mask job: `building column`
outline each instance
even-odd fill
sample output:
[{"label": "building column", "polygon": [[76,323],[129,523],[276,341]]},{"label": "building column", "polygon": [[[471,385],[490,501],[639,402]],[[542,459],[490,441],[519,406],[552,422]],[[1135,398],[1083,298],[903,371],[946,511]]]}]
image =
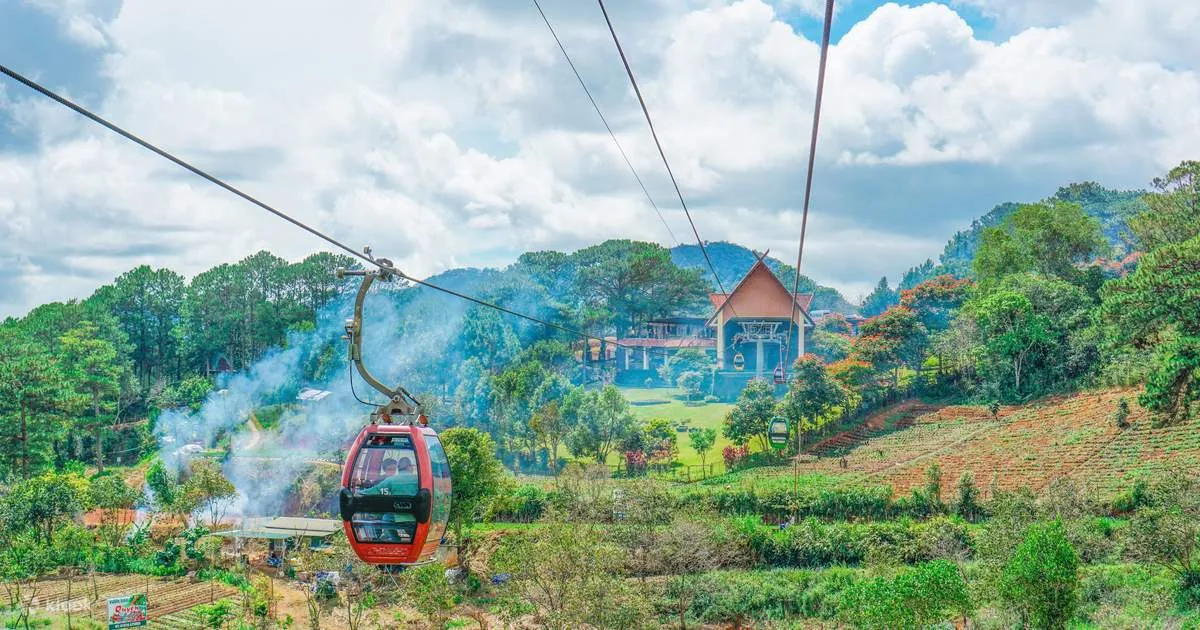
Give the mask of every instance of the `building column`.
[{"label": "building column", "polygon": [[643,370],[650,370],[650,358],[649,347],[643,347]]},{"label": "building column", "polygon": [[716,320],[717,332],[717,344],[716,349],[718,370],[725,370],[725,337],[723,313],[718,313]]},{"label": "building column", "polygon": [[756,342],[757,347],[756,366],[756,377],[762,378],[763,365],[765,361],[764,348],[764,344],[761,339]]},{"label": "building column", "polygon": [[797,326],[797,346],[798,352],[797,357],[802,357],[805,353],[805,336],[804,319],[803,315],[800,315],[800,321]]}]

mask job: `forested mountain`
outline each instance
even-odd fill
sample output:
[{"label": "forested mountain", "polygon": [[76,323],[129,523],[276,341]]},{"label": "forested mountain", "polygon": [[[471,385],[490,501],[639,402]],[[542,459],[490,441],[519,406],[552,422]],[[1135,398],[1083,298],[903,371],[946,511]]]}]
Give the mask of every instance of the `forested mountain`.
[{"label": "forested mountain", "polygon": [[[1058,189],[1048,200],[1079,204],[1086,215],[1099,220],[1101,231],[1113,250],[1100,258],[1115,260],[1123,258],[1135,250],[1129,227],[1129,220],[1147,208],[1142,198],[1146,191],[1142,190],[1123,191],[1106,188],[1097,183],[1088,181],[1066,185]],[[925,280],[944,273],[963,278],[972,276],[971,266],[979,247],[981,236],[986,229],[999,225],[1024,204],[1005,201],[974,221],[969,227],[954,234],[946,245],[936,264],[931,260],[908,270],[901,278],[899,289],[910,289]]]}]

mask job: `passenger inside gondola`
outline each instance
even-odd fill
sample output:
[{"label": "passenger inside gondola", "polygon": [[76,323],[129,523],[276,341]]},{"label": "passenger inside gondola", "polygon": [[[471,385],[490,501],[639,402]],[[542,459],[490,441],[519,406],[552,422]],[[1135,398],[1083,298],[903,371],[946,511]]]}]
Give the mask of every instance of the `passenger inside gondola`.
[{"label": "passenger inside gondola", "polygon": [[401,457],[398,464],[396,459],[386,459],[382,465],[382,476],[371,487],[363,489],[361,495],[415,496],[419,489],[418,479],[411,461],[408,457]]},{"label": "passenger inside gondola", "polygon": [[[419,488],[418,476],[414,465],[415,455],[410,438],[395,436],[374,436],[365,445],[356,458],[351,489],[355,495],[417,496]],[[410,544],[415,533],[416,521],[412,514],[384,512],[358,512],[351,517],[356,537],[363,542]]]}]

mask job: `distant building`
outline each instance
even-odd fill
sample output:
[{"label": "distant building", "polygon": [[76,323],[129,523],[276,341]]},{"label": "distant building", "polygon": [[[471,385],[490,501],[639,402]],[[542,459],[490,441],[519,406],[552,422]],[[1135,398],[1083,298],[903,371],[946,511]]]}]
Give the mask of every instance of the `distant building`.
[{"label": "distant building", "polygon": [[685,348],[696,348],[715,358],[716,339],[714,330],[709,327],[704,317],[669,317],[649,320],[639,325],[626,337],[620,339],[615,355],[618,372],[645,372],[645,377],[651,377],[669,356]]},{"label": "distant building", "polygon": [[856,313],[844,314],[830,310],[815,310],[810,312],[811,317],[818,326],[826,319],[834,316],[838,316],[845,320],[849,325],[851,329],[850,335],[857,336],[859,329],[859,325],[867,319]]},{"label": "distant building", "polygon": [[653,319],[639,325],[620,341],[614,357],[619,381],[631,385],[658,378],[657,370],[675,354],[685,348],[701,349],[714,361],[716,370],[709,385],[714,393],[723,398],[734,397],[751,378],[758,377],[771,380],[776,367],[788,368],[795,359],[804,353],[806,334],[815,324],[808,311],[813,295],[791,293],[767,266],[762,254],[728,294],[712,292],[709,297],[713,310],[709,317],[676,317]]},{"label": "distant building", "polygon": [[297,396],[297,400],[305,402],[312,402],[319,401],[331,395],[330,391],[316,389],[314,388],[306,387],[301,390]]},{"label": "distant building", "polygon": [[232,364],[225,354],[217,352],[209,357],[206,368],[207,373],[209,377],[218,374],[229,373],[234,371]]},{"label": "distant building", "polygon": [[272,541],[280,541],[288,550],[299,544],[306,544],[311,548],[322,548],[329,545],[331,537],[343,531],[342,521],[334,519],[304,518],[295,517],[277,517],[273,518],[244,518],[241,529],[214,532],[213,535],[237,539],[252,539]]}]

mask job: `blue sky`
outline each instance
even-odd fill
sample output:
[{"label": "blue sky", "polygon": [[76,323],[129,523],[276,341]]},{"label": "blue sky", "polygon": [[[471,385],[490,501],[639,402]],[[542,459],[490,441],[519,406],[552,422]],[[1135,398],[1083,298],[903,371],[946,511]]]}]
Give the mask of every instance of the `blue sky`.
[{"label": "blue sky", "polygon": [[[854,25],[870,16],[877,8],[888,3],[875,0],[853,0],[838,3],[831,31],[831,42],[836,43]],[[781,16],[786,22],[811,41],[819,41],[823,33],[823,17],[812,15],[794,8],[781,9]],[[975,6],[959,4],[954,6],[955,10],[974,31],[978,39],[993,40],[997,36],[995,20],[986,16]],[[916,6],[923,3],[900,2],[901,6]]]},{"label": "blue sky", "polygon": [[[607,238],[639,238],[672,245],[528,0],[431,0],[425,3],[284,1],[188,3],[164,0],[0,0],[0,61],[68,93],[99,112],[352,244],[369,245],[417,275],[464,265],[504,266],[525,250],[580,248]],[[1199,2],[1101,0],[955,0],[951,3],[900,4],[847,0],[835,18],[804,272],[856,299],[878,282],[938,254],[949,236],[1001,201],[1036,201],[1072,181],[1093,180],[1114,188],[1140,188],[1200,147]],[[821,0],[612,0],[608,3],[702,237],[794,256],[815,78]],[[6,82],[0,84],[0,260],[11,272],[0,277],[0,316],[22,313],[41,301],[82,297],[136,264],[172,267],[188,275],[266,248],[293,260],[319,249],[322,243]],[[594,4],[570,0],[543,0],[543,5],[676,236],[690,233]]]}]

